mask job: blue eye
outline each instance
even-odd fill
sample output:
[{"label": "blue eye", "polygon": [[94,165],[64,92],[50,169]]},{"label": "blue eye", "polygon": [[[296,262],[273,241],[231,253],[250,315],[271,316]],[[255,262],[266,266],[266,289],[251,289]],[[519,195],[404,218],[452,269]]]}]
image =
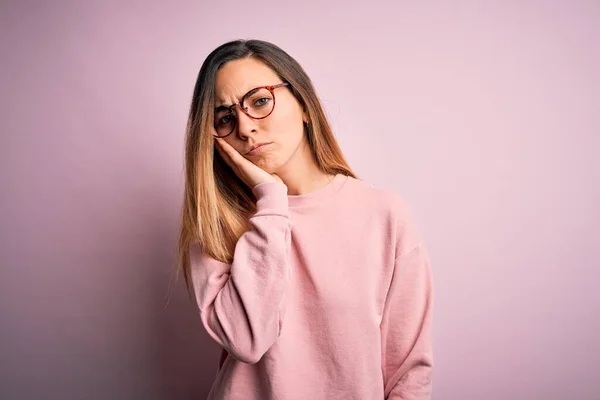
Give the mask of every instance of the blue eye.
[{"label": "blue eye", "polygon": [[228,114],[218,119],[218,125],[222,126],[225,125],[229,124],[232,121],[233,117],[231,114]]},{"label": "blue eye", "polygon": [[269,103],[271,99],[266,97],[265,97],[257,99],[254,103],[256,107],[257,106],[263,106]]}]

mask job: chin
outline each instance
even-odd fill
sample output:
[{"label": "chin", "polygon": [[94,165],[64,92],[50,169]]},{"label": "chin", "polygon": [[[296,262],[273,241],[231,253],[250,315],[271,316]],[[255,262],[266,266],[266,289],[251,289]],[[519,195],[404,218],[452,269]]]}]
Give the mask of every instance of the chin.
[{"label": "chin", "polygon": [[277,172],[281,167],[284,163],[281,163],[281,161],[276,159],[268,158],[260,158],[254,161],[253,162],[253,163],[262,169],[271,174],[277,173]]}]

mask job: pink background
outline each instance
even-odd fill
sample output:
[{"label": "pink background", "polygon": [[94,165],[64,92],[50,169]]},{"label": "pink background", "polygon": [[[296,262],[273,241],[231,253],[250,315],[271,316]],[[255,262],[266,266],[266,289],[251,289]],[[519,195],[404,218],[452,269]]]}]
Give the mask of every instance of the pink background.
[{"label": "pink background", "polygon": [[165,305],[178,228],[183,182],[183,136],[193,84],[204,57],[219,44],[235,38],[259,38],[275,42],[297,58],[312,77],[351,165],[363,179],[401,193],[413,207],[431,252],[436,286],[434,400],[599,399],[600,251],[600,3],[595,1],[395,2],[274,2],[248,2],[96,2],[3,2],[1,7],[0,208],[0,316],[0,397],[4,399],[178,399],[205,398],[213,379],[219,351],[204,332],[194,305],[186,299],[181,279],[174,285],[169,305]]}]

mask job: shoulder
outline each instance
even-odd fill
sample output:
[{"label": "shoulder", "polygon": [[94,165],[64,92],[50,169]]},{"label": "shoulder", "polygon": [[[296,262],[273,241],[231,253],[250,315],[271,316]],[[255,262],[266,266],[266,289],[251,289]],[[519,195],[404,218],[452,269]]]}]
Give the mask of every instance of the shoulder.
[{"label": "shoulder", "polygon": [[388,187],[382,187],[364,180],[348,177],[346,184],[348,189],[347,194],[352,193],[353,198],[359,202],[359,206],[375,218],[379,217],[385,219],[389,225],[390,233],[396,242],[396,255],[399,256],[406,253],[422,242],[422,237],[417,225],[413,208],[402,194]]},{"label": "shoulder", "polygon": [[380,187],[370,182],[360,179],[349,177],[346,183],[347,189],[346,194],[361,202],[365,206],[371,206],[374,211],[384,212],[401,218],[405,218],[412,214],[412,210],[410,205],[405,198],[398,192],[387,187]]}]

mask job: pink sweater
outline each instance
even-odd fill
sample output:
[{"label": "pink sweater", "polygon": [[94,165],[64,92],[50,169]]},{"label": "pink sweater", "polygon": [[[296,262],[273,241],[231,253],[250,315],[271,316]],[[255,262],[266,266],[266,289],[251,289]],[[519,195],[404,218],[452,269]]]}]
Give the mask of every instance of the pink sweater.
[{"label": "pink sweater", "polygon": [[236,245],[233,264],[229,265],[207,257],[196,246],[191,249],[193,283],[202,323],[209,334],[223,349],[216,377],[208,399],[243,400],[333,400],[430,399],[432,382],[432,278],[427,250],[411,216],[410,208],[400,196],[357,179],[338,174],[327,186],[305,195],[287,195],[287,187],[279,182],[258,184],[253,190],[257,197],[257,211],[251,219],[252,229],[244,234]]}]

